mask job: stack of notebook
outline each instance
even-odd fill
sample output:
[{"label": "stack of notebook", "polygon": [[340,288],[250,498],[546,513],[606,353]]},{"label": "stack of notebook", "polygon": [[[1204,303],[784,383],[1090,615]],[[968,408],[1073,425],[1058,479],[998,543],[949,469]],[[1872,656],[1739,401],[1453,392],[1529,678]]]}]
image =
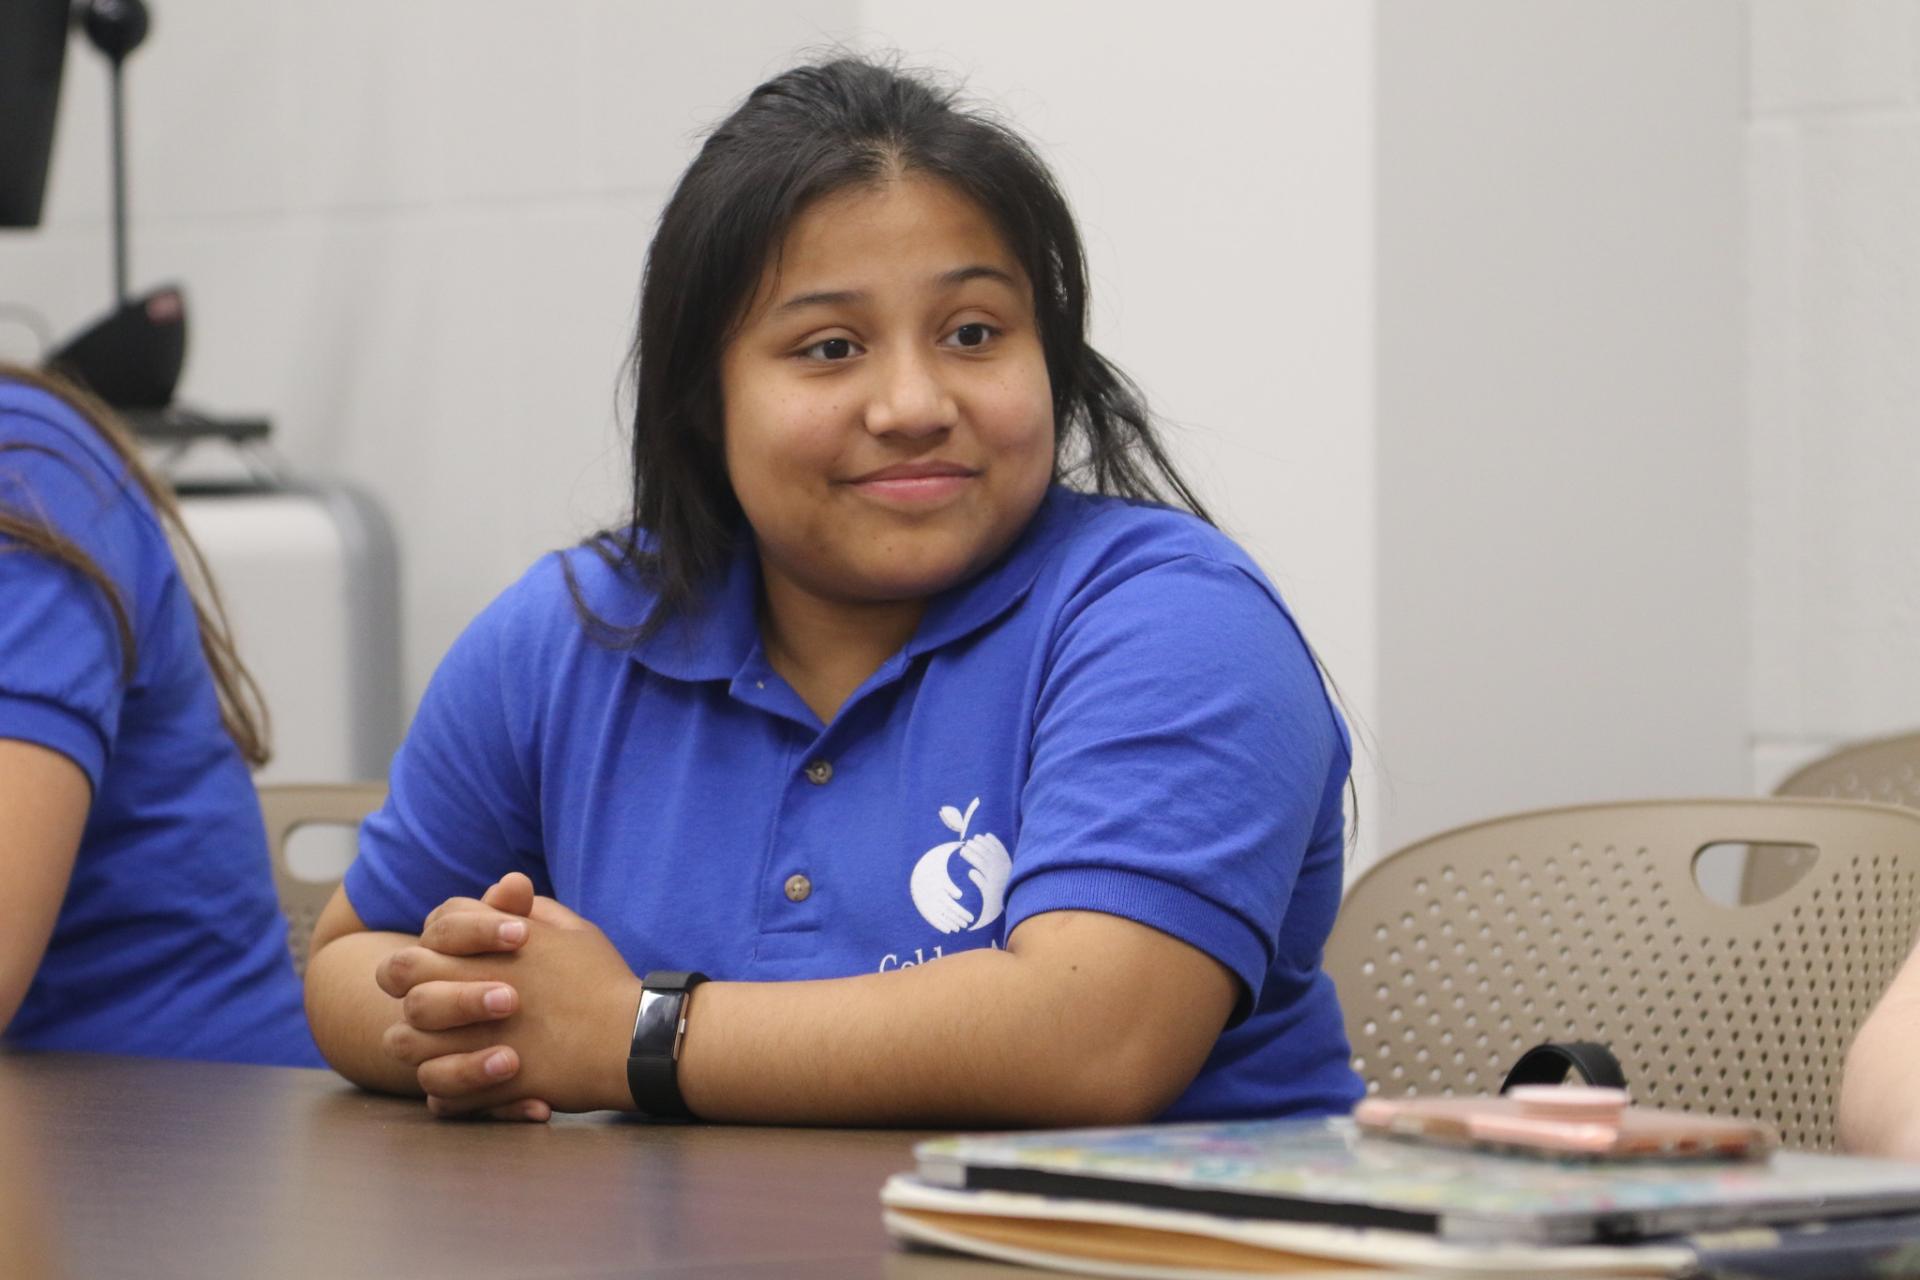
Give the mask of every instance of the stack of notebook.
[{"label": "stack of notebook", "polygon": [[1159,1278],[1288,1275],[1312,1272],[1631,1276],[1920,1277],[1920,1164],[1789,1151],[1754,1161],[1566,1161],[1431,1146],[1358,1133],[1346,1119],[1171,1126],[946,1138],[919,1145],[917,1173],[892,1178],[881,1193],[888,1230],[902,1242],[1086,1274]]}]

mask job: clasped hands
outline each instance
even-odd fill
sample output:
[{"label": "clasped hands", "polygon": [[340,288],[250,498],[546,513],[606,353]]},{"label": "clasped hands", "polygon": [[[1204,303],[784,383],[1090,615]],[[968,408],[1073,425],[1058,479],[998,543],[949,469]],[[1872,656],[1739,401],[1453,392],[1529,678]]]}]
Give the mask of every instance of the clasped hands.
[{"label": "clasped hands", "polygon": [[433,1114],[545,1122],[553,1112],[630,1108],[624,1063],[642,984],[600,929],[552,899],[536,895],[530,878],[516,872],[505,876],[478,898],[451,898],[426,917],[418,944],[399,949],[380,962],[374,975],[382,990],[400,1001],[400,1019],[383,1034],[385,1054],[413,1068]]}]

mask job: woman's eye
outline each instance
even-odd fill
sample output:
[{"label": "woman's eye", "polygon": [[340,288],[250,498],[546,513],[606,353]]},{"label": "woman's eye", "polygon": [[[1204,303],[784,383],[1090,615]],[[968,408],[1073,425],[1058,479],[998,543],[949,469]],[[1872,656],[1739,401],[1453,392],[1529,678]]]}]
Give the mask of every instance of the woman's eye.
[{"label": "woman's eye", "polygon": [[841,361],[850,357],[858,351],[851,339],[836,337],[822,340],[803,349],[802,354],[810,358],[828,361]]},{"label": "woman's eye", "polygon": [[982,346],[989,341],[996,331],[990,326],[983,323],[970,323],[959,326],[949,336],[949,340],[953,345],[969,348]]}]

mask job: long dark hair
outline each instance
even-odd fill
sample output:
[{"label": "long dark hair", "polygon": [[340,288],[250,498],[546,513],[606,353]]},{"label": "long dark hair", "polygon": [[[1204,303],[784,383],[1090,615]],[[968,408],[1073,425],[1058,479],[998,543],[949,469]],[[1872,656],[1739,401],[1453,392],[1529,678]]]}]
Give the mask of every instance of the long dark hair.
[{"label": "long dark hair", "polygon": [[[195,612],[201,647],[214,681],[223,723],[244,759],[257,768],[270,758],[268,716],[259,688],[237,654],[222,600],[198,548],[186,530],[170,488],[143,463],[133,442],[104,403],[73,383],[45,374],[0,363],[0,380],[36,387],[66,402],[100,435],[155,510],[174,548],[185,556],[180,566]],[[136,640],[128,605],[119,586],[78,543],[32,512],[0,506],[0,553],[36,553],[72,571],[98,591],[109,608],[118,635],[123,681],[131,681],[138,666]],[[10,452],[51,452],[34,444],[0,442],[0,456]]]},{"label": "long dark hair", "polygon": [[720,357],[794,218],[812,202],[846,188],[872,185],[904,172],[922,173],[948,184],[984,209],[1029,277],[1053,397],[1056,479],[1094,492],[1177,504],[1211,524],[1211,517],[1164,452],[1138,388],[1087,342],[1087,275],[1081,243],[1067,202],[1045,165],[1022,138],[978,109],[961,105],[953,91],[879,62],[845,57],[788,71],[756,88],[709,136],[678,184],[661,217],[648,254],[630,370],[634,391],[630,520],[586,540],[610,565],[633,572],[657,600],[639,627],[614,627],[588,605],[569,564],[562,562],[575,607],[589,630],[613,643],[640,641],[670,618],[693,610],[703,588],[723,567],[745,522],[724,465]]}]

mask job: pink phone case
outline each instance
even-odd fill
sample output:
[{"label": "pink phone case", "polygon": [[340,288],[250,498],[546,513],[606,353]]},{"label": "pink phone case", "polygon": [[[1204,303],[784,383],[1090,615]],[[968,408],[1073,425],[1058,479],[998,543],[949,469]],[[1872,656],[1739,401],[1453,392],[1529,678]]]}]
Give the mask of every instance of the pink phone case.
[{"label": "pink phone case", "polygon": [[1524,1086],[1498,1097],[1365,1099],[1354,1112],[1357,1125],[1366,1132],[1457,1146],[1472,1146],[1556,1156],[1582,1156],[1607,1159],[1684,1158],[1736,1159],[1763,1156],[1777,1144],[1769,1127],[1749,1121],[1630,1106],[1625,1090],[1570,1086]]}]

